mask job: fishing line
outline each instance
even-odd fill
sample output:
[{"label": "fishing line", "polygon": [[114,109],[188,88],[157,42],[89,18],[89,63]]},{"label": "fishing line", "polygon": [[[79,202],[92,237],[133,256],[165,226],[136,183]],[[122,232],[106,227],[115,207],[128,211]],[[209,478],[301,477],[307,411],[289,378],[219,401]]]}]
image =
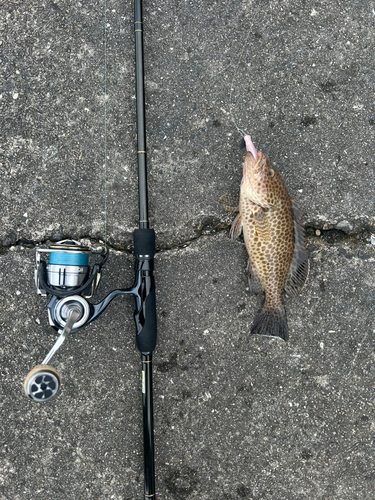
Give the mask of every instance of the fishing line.
[{"label": "fishing line", "polygon": [[[245,50],[251,33],[250,28],[249,30],[244,43],[240,54],[239,60],[235,69],[231,83],[230,87],[229,100],[229,110],[230,116],[237,130],[242,136],[249,135],[245,130],[241,129],[238,125],[233,112],[233,108],[232,95],[234,88],[234,80],[235,80],[238,69],[242,61],[242,58]],[[254,14],[256,13],[258,9],[254,10]],[[252,6],[252,1],[250,4],[250,9]]]},{"label": "fishing line", "polygon": [[107,1],[105,0],[104,3],[104,242],[105,248],[107,245]]},{"label": "fishing line", "polygon": [[230,87],[229,102],[229,110],[232,121],[234,124],[238,132],[243,136],[248,135],[245,131],[238,126],[234,115],[233,112],[232,91],[233,93],[234,88],[233,86],[237,71],[239,66],[241,62],[242,56],[246,46],[249,37],[249,33],[241,52],[238,64],[237,64]]}]

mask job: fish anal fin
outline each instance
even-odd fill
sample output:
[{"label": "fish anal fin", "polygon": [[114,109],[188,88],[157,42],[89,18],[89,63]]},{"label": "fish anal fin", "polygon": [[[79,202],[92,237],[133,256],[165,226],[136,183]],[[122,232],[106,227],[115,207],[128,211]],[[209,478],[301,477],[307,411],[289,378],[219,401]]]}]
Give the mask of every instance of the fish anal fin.
[{"label": "fish anal fin", "polygon": [[234,195],[228,194],[223,194],[219,199],[224,209],[229,212],[234,213],[239,211],[239,197]]},{"label": "fish anal fin", "polygon": [[264,292],[264,288],[257,270],[252,264],[250,258],[249,258],[246,270],[247,270],[248,274],[248,278],[249,288],[251,294],[258,295]]},{"label": "fish anal fin", "polygon": [[300,291],[304,285],[308,276],[309,266],[307,254],[305,248],[304,228],[301,224],[301,217],[299,207],[293,199],[292,204],[294,219],[294,232],[295,240],[293,257],[290,269],[284,288],[285,291],[288,296],[296,296]]},{"label": "fish anal fin", "polygon": [[230,235],[231,239],[235,240],[236,239],[239,237],[242,231],[242,219],[241,214],[238,214],[234,220],[231,227],[230,231]]}]

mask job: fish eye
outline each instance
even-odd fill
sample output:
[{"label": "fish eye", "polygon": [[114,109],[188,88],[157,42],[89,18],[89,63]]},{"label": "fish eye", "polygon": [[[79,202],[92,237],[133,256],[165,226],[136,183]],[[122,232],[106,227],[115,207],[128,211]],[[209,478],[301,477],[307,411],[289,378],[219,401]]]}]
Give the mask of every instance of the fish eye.
[{"label": "fish eye", "polygon": [[268,171],[268,175],[271,177],[274,177],[275,173],[273,169],[270,168]]}]

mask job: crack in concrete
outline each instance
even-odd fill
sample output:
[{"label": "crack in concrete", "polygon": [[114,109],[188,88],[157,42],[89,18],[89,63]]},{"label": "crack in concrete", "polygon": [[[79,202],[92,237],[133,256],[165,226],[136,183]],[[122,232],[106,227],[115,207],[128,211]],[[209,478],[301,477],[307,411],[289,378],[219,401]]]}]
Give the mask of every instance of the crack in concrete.
[{"label": "crack in concrete", "polygon": [[[225,222],[214,216],[205,216],[195,225],[191,227],[193,235],[189,238],[179,241],[171,243],[161,241],[157,241],[156,248],[156,253],[184,248],[188,246],[202,237],[207,237],[222,233],[229,233],[231,223]],[[367,227],[360,231],[353,233],[334,228],[326,229],[326,224],[323,223],[318,226],[305,226],[306,239],[310,241],[318,240],[326,243],[329,245],[341,245],[344,243],[349,242],[353,244],[370,243],[372,232]],[[35,248],[39,246],[47,246],[52,243],[64,239],[73,239],[87,242],[94,249],[104,245],[104,238],[93,238],[88,235],[76,236],[62,235],[59,239],[48,237],[42,240],[35,241],[25,238],[21,238],[13,242],[8,238],[4,238],[0,245],[0,256],[5,254],[13,247]],[[121,244],[108,238],[106,245],[108,249],[131,255],[133,254],[133,238],[132,233],[127,233],[124,237],[124,243]],[[3,244],[7,239],[10,243]],[[159,239],[157,233],[155,238]]]},{"label": "crack in concrete", "polygon": [[324,223],[322,227],[309,226],[305,226],[305,232],[306,238],[313,239],[315,238],[324,241],[330,245],[339,245],[348,242],[356,244],[365,243],[370,243],[371,239],[371,231],[368,230],[368,228],[364,229],[359,232],[346,232],[339,229],[334,228],[328,229],[322,229],[326,226]]}]

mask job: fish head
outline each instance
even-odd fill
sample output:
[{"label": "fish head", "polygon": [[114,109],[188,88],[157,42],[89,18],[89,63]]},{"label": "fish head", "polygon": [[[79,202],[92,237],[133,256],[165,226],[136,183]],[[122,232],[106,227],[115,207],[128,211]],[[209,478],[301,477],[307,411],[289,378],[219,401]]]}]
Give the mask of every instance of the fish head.
[{"label": "fish head", "polygon": [[242,193],[250,200],[261,207],[268,208],[272,207],[276,205],[279,197],[280,187],[283,183],[280,176],[276,170],[266,158],[261,151],[257,151],[251,141],[250,136],[245,136],[245,141],[247,150],[244,162],[243,177],[241,187]]}]

